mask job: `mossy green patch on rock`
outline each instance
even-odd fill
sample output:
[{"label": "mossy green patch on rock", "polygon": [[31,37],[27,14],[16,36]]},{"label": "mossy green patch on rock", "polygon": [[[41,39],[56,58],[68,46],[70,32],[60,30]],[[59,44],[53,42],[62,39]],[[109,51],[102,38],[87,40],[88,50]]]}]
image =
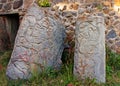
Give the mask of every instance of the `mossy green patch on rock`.
[{"label": "mossy green patch on rock", "polygon": [[38,5],[42,7],[50,7],[51,4],[50,4],[49,0],[38,0]]}]

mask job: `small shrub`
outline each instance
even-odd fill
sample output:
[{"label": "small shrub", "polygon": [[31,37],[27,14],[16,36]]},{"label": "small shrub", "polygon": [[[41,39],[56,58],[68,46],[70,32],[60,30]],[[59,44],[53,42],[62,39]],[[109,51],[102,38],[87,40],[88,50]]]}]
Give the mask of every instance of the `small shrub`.
[{"label": "small shrub", "polygon": [[50,7],[51,4],[50,4],[49,0],[38,0],[38,5],[42,7]]},{"label": "small shrub", "polygon": [[4,67],[1,71],[0,69],[0,86],[8,86],[7,83],[7,79],[5,73],[5,69]]},{"label": "small shrub", "polygon": [[0,63],[5,67],[6,67],[9,61],[11,56],[12,50],[8,50],[10,51],[7,51],[2,54],[1,53],[0,59]]},{"label": "small shrub", "polygon": [[120,55],[113,52],[111,52],[111,50],[107,48],[106,51],[107,49],[106,53],[107,51],[106,62],[107,66],[111,67],[111,69],[115,71],[116,70],[120,70]]},{"label": "small shrub", "polygon": [[[55,70],[51,68],[46,69],[46,70],[41,72],[41,73],[36,72],[36,71],[34,72],[32,77],[30,79],[26,80],[8,80],[5,74],[6,68],[5,66],[7,66],[6,63],[7,65],[9,58],[10,60],[11,51],[1,52],[0,53],[0,62],[4,67],[0,72],[0,86],[120,86],[120,56],[119,54],[116,54],[110,51],[111,50],[107,48],[106,51],[106,64],[107,62],[106,67],[106,83],[96,83],[96,80],[94,79],[90,80],[92,79],[87,78],[84,80],[80,80],[75,78],[77,77],[74,77],[73,72],[73,64],[71,61],[70,63],[68,62],[70,64],[66,64],[62,65],[61,70]],[[67,53],[65,54],[69,54],[71,53]]]},{"label": "small shrub", "polygon": [[107,76],[111,76],[113,72],[112,67],[108,65],[106,65],[106,72]]}]

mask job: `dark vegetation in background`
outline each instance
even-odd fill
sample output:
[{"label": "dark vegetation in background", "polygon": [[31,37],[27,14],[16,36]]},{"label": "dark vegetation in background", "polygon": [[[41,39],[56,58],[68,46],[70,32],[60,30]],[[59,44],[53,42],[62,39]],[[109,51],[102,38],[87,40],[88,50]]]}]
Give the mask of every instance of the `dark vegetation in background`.
[{"label": "dark vegetation in background", "polygon": [[7,49],[12,49],[14,45],[15,37],[16,37],[19,26],[19,14],[15,13],[17,14],[4,14],[2,15],[1,13],[0,18],[0,51],[9,50]]}]

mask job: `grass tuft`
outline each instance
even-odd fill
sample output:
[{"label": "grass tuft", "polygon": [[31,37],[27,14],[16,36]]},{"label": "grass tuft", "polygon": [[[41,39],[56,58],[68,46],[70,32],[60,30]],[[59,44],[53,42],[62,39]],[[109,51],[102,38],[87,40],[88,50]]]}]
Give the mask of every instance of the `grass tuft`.
[{"label": "grass tuft", "polygon": [[106,59],[106,83],[96,83],[95,79],[92,79],[92,80],[88,78],[84,80],[77,80],[73,75],[73,62],[69,61],[68,63],[70,64],[64,64],[59,71],[51,69],[52,68],[49,68],[41,73],[36,73],[38,72],[33,73],[33,75],[30,79],[26,80],[8,80],[5,74],[6,70],[6,67],[10,58],[11,53],[11,49],[10,51],[3,52],[0,52],[0,64],[2,65],[2,69],[0,71],[0,86],[120,86],[120,56],[119,54],[116,54],[112,52],[107,48],[106,51],[107,52]]}]

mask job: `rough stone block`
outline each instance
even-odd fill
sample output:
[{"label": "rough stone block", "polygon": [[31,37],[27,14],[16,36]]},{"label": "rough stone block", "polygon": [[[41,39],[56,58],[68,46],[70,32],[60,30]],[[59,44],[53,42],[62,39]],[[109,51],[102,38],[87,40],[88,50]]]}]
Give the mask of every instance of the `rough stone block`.
[{"label": "rough stone block", "polygon": [[6,3],[8,1],[6,0],[0,0],[0,3]]},{"label": "rough stone block", "polygon": [[44,71],[44,69],[51,68],[55,69],[59,69],[61,65],[61,57],[64,46],[63,46],[65,34],[65,30],[64,26],[60,23],[59,18],[55,17],[54,15],[50,14],[51,10],[49,13],[49,8],[40,8],[38,5],[34,4],[28,10],[22,21],[16,38],[13,52],[12,53],[11,59],[8,65],[6,74],[9,78],[14,79],[26,79],[30,77],[33,73],[38,72]]},{"label": "rough stone block", "polygon": [[79,78],[82,79],[88,78],[89,77],[91,79],[95,78],[98,82],[105,82],[105,32],[104,19],[101,17],[94,16],[92,17],[83,17],[79,18],[76,25],[75,38],[75,48],[74,65],[74,75]]},{"label": "rough stone block", "polygon": [[4,6],[4,10],[10,10],[12,6],[11,7],[11,3],[6,3]]},{"label": "rough stone block", "polygon": [[35,0],[31,0],[27,1],[29,0],[24,0],[23,4],[24,2],[24,9],[30,8],[29,7],[34,1]]},{"label": "rough stone block", "polygon": [[13,9],[16,9],[22,6],[23,4],[23,0],[17,0],[19,1],[14,1],[13,5]]}]

